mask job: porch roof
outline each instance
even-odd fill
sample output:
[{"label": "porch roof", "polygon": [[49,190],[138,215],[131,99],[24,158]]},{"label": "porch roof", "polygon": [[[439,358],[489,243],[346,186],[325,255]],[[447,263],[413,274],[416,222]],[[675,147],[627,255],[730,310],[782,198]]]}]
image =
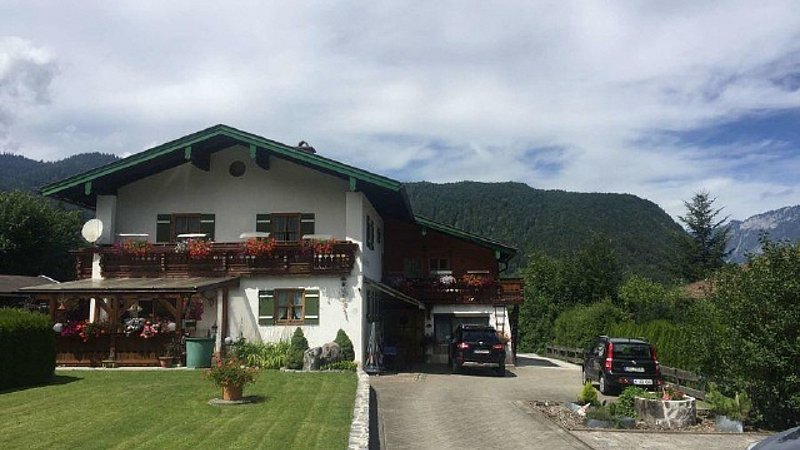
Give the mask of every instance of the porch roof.
[{"label": "porch roof", "polygon": [[424,303],[388,286],[388,285],[372,280],[364,276],[364,283],[369,286],[390,296],[396,299],[410,304],[416,306],[420,309],[425,309]]},{"label": "porch roof", "polygon": [[239,277],[221,277],[217,278],[199,277],[189,277],[187,278],[120,278],[98,279],[86,279],[55,284],[40,285],[21,288],[21,292],[33,294],[122,294],[160,293],[194,294],[223,287],[234,287],[239,285]]}]

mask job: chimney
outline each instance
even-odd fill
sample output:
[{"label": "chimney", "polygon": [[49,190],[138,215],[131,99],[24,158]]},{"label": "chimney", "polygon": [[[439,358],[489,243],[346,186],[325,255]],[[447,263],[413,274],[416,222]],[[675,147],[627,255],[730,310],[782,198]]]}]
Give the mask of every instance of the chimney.
[{"label": "chimney", "polygon": [[300,141],[297,146],[296,145],[297,150],[307,153],[311,154],[315,154],[316,150],[309,144],[305,141]]}]

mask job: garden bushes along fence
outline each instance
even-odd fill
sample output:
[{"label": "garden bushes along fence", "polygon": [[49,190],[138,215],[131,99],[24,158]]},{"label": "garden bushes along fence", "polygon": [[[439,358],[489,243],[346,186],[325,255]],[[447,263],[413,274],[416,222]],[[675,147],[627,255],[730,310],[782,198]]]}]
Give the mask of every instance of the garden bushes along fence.
[{"label": "garden bushes along fence", "polygon": [[51,379],[54,373],[56,356],[55,337],[49,318],[44,315],[17,309],[0,309],[0,390],[16,387],[45,383]]},{"label": "garden bushes along fence", "polygon": [[697,359],[698,351],[697,346],[694,342],[688,325],[679,325],[663,320],[659,320],[640,324],[629,322],[624,322],[611,325],[605,332],[608,336],[631,337],[639,337],[645,339],[656,347],[658,359],[663,365],[689,370],[696,370],[698,363]]},{"label": "garden bushes along fence", "polygon": [[604,301],[593,304],[577,306],[562,312],[554,322],[554,340],[555,344],[568,347],[577,347],[584,348],[590,345],[598,335],[607,334],[607,330],[615,323],[623,320],[623,312],[608,301]]}]

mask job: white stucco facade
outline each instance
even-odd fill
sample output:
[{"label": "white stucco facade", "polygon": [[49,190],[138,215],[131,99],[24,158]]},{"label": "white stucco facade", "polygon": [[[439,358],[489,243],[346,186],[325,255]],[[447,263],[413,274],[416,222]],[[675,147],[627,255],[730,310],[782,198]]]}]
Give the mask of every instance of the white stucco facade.
[{"label": "white stucco facade", "polygon": [[[208,173],[188,163],[157,173],[119,188],[114,205],[116,212],[114,219],[106,227],[112,235],[123,233],[146,233],[153,242],[156,236],[156,219],[158,214],[185,213],[215,214],[215,242],[237,242],[241,233],[255,231],[256,214],[275,213],[315,213],[315,233],[328,234],[341,240],[345,235],[345,196],[349,188],[348,181],[274,157],[270,159],[270,168],[266,170],[259,167],[250,157],[249,150],[241,146],[235,146],[212,154]],[[96,217],[108,220],[111,202],[107,199],[97,203]],[[235,161],[242,161],[246,167],[244,175],[238,178],[229,175],[229,165]]]},{"label": "white stucco facade", "polygon": [[[262,169],[251,159],[248,148],[236,146],[211,154],[209,172],[201,170],[188,162],[121,187],[116,195],[98,195],[96,217],[104,221],[103,243],[113,243],[119,233],[148,234],[150,242],[155,240],[158,214],[187,213],[215,214],[215,242],[238,242],[240,233],[255,231],[256,214],[277,213],[313,213],[315,217],[315,234],[326,234],[358,244],[353,271],[346,275],[242,276],[238,288],[229,289],[227,335],[218,337],[217,345],[226,337],[271,342],[290,339],[298,325],[259,325],[259,292],[280,289],[319,290],[319,323],[299,325],[312,348],[333,341],[339,329],[343,329],[353,342],[357,361],[363,361],[366,331],[364,276],[374,280],[381,280],[384,242],[383,220],[363,193],[350,191],[349,182],[278,158],[271,158],[269,170]],[[222,298],[205,298],[204,315],[197,325],[196,334],[204,336],[209,334],[213,325],[222,330]],[[230,175],[228,168],[233,161],[242,161],[246,166],[245,174],[238,178]],[[368,215],[372,224],[374,235],[372,249],[366,245]]]}]

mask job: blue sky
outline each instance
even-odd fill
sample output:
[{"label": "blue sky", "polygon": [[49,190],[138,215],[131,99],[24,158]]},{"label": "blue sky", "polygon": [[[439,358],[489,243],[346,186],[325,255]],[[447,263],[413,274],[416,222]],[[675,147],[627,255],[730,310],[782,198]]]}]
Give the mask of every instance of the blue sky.
[{"label": "blue sky", "polygon": [[127,155],[217,123],[224,123],[291,144],[306,140],[327,156],[406,181],[521,181],[537,188],[631,193],[654,201],[674,216],[682,213],[682,202],[698,190],[709,190],[734,219],[800,202],[800,10],[794,1],[668,2],[379,2],[223,2],[82,1],[78,3],[6,0],[0,4],[0,150],[50,160],[92,150]]}]

